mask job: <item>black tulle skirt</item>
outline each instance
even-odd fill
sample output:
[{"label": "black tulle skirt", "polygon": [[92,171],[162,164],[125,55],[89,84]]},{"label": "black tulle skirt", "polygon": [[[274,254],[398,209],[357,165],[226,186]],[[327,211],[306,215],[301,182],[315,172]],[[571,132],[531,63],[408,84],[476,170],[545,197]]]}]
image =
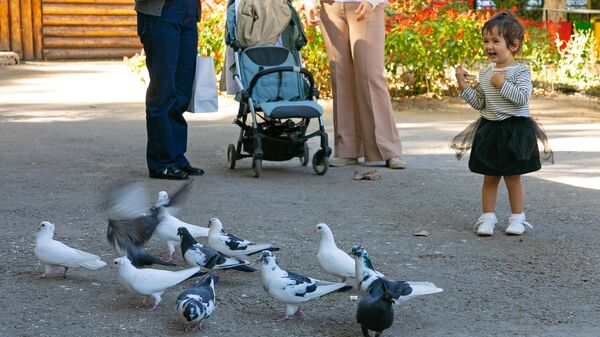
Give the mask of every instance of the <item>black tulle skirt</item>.
[{"label": "black tulle skirt", "polygon": [[[455,151],[457,159],[461,159],[464,154],[470,150],[469,169],[475,173],[493,176],[503,176],[520,175],[540,170],[542,162],[553,163],[553,151],[549,148],[547,137],[542,127],[530,117],[513,117],[500,121],[490,121],[481,117],[456,136],[450,144],[451,148]],[[541,144],[541,152],[537,141]]]}]

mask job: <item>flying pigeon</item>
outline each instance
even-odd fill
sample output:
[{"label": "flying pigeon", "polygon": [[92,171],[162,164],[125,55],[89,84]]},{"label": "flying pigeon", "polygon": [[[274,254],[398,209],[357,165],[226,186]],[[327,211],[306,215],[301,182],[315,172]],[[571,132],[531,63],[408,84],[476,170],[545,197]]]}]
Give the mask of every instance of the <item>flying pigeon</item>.
[{"label": "flying pigeon", "polygon": [[156,229],[156,234],[163,240],[167,241],[168,251],[168,256],[165,260],[170,262],[175,260],[175,246],[179,244],[180,238],[177,232],[179,227],[185,227],[194,238],[201,237],[208,237],[208,228],[187,223],[180,220],[170,213],[167,208],[161,207],[159,210],[158,215],[159,223]]},{"label": "flying pigeon", "polygon": [[382,274],[374,270],[366,250],[361,246],[354,246],[350,254],[354,256],[356,266],[357,282],[360,289],[367,292],[375,280],[381,280],[385,283],[386,289],[386,293],[391,295],[394,302],[396,304],[421,295],[426,295],[441,292],[444,290],[439,288],[434,284],[429,282],[395,281],[385,279]]},{"label": "flying pigeon", "polygon": [[351,278],[355,277],[355,264],[354,259],[345,252],[341,250],[337,247],[331,230],[326,224],[322,223],[316,225],[316,231],[320,231],[320,242],[317,257],[318,262],[321,268],[327,273],[333,275],[338,282],[345,282],[347,278]]},{"label": "flying pigeon", "polygon": [[118,271],[118,280],[124,285],[126,289],[134,293],[142,295],[151,296],[154,300],[154,304],[151,310],[155,309],[161,301],[161,296],[167,289],[176,285],[188,279],[207,274],[200,271],[200,267],[194,267],[177,271],[172,271],[148,268],[136,268],[126,256],[113,259]]},{"label": "flying pigeon", "polygon": [[305,302],[318,299],[323,296],[335,292],[343,292],[353,288],[343,283],[328,282],[306,277],[295,273],[283,270],[278,266],[274,255],[269,251],[262,251],[259,257],[261,278],[265,291],[276,300],[282,303],[286,304],[286,312],[280,319],[289,319],[296,315],[301,315],[300,305]]},{"label": "flying pigeon", "polygon": [[218,276],[207,274],[179,295],[176,301],[176,306],[178,312],[186,323],[185,331],[187,332],[195,324],[193,329],[200,330],[203,320],[209,317],[214,310],[216,305],[215,290],[214,288],[219,279]]},{"label": "flying pigeon", "polygon": [[157,264],[171,266],[175,264],[154,257],[144,251],[142,247],[151,238],[159,223],[158,215],[161,208],[180,202],[188,193],[192,185],[192,180],[188,179],[168,201],[159,206],[155,205],[149,209],[144,188],[141,184],[125,184],[110,192],[105,205],[108,213],[107,241],[113,246],[118,255],[126,255],[135,267]]},{"label": "flying pigeon", "polygon": [[52,271],[53,267],[64,267],[63,277],[66,278],[68,269],[75,267],[84,267],[90,269],[96,270],[107,265],[98,256],[76,249],[70,247],[60,242],[53,239],[55,227],[53,223],[44,220],[40,224],[38,233],[36,238],[36,242],[34,250],[34,255],[44,264],[45,270],[41,277],[43,278]]},{"label": "flying pigeon", "polygon": [[177,230],[177,234],[181,237],[181,253],[185,260],[192,266],[198,266],[209,269],[216,270],[225,270],[230,269],[248,272],[253,272],[257,270],[248,266],[251,262],[235,258],[228,257],[209,247],[198,243],[190,233],[186,227],[181,227]]},{"label": "flying pigeon", "polygon": [[[361,325],[361,329],[364,337],[370,337],[369,330],[375,331],[375,337],[379,337],[385,329],[389,328],[392,324],[394,319],[393,298],[393,294],[388,293],[385,281],[381,278],[372,282],[365,296],[364,295],[358,304],[356,316],[357,322]],[[405,288],[405,291],[409,291],[411,288]]]},{"label": "flying pigeon", "polygon": [[208,240],[209,246],[225,255],[240,258],[247,258],[251,255],[266,250],[273,251],[277,251],[280,249],[270,244],[257,244],[248,240],[244,240],[232,234],[227,233],[223,228],[223,226],[219,219],[213,217],[209,222],[209,231]]}]

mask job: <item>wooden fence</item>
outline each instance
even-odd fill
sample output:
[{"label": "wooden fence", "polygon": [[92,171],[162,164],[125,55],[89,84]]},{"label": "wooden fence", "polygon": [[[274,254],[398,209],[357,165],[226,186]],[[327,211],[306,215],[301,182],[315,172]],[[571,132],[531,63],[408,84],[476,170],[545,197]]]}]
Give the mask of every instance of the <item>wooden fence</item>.
[{"label": "wooden fence", "polygon": [[24,60],[93,59],[114,59],[133,55],[142,48],[136,33],[136,14],[134,10],[134,0],[0,0],[0,51],[7,50],[15,52]]}]

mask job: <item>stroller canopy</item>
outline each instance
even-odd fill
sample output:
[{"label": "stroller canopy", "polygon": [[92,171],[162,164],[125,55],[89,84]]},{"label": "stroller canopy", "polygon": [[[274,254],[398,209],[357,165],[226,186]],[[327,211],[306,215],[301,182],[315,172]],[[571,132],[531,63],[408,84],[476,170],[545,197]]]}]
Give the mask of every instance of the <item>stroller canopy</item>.
[{"label": "stroller canopy", "polygon": [[298,51],[306,45],[307,41],[302,22],[297,12],[291,3],[287,0],[229,0],[227,7],[226,24],[226,44],[237,50],[259,45],[279,45],[293,52]]}]

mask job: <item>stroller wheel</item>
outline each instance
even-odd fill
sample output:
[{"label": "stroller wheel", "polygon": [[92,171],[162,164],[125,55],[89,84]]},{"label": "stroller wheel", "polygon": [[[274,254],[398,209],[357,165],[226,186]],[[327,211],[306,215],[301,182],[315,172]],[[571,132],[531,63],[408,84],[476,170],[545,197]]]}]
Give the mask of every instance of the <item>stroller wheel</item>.
[{"label": "stroller wheel", "polygon": [[253,162],[254,176],[255,178],[259,178],[262,170],[262,159],[258,158],[253,158]]},{"label": "stroller wheel", "polygon": [[228,167],[233,170],[234,169],[235,169],[237,157],[236,148],[234,144],[229,144],[227,151],[227,155]]},{"label": "stroller wheel", "polygon": [[309,162],[310,155],[308,145],[307,143],[304,143],[304,148],[303,153],[300,157],[299,155],[300,164],[303,166],[307,166]]},{"label": "stroller wheel", "polygon": [[320,175],[324,175],[327,171],[329,167],[329,158],[322,149],[316,152],[313,157],[312,162],[313,169],[316,174]]}]

